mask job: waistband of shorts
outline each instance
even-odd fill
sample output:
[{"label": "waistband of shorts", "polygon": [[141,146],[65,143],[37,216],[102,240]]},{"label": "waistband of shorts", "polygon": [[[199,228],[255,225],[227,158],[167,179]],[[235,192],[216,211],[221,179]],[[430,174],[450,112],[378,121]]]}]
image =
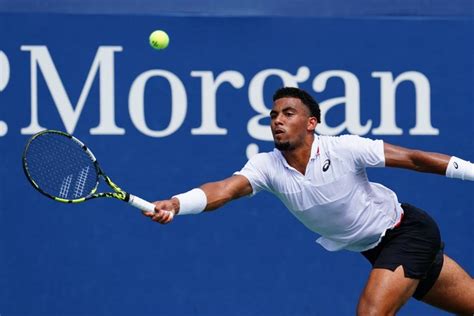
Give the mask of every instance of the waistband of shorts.
[{"label": "waistband of shorts", "polygon": [[400,217],[398,221],[391,229],[395,229],[399,227],[401,224],[404,216],[404,212],[403,211],[400,215]]}]

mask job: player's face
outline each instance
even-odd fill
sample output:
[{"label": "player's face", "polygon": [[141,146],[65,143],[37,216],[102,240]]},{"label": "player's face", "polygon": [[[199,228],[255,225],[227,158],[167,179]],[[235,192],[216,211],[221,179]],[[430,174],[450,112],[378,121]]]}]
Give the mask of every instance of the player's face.
[{"label": "player's face", "polygon": [[310,116],[310,110],[297,98],[287,97],[276,100],[270,113],[271,123],[271,130],[273,135],[275,146],[278,149],[284,151],[292,150],[304,143],[305,138],[309,133],[313,133],[317,122],[315,117]]}]

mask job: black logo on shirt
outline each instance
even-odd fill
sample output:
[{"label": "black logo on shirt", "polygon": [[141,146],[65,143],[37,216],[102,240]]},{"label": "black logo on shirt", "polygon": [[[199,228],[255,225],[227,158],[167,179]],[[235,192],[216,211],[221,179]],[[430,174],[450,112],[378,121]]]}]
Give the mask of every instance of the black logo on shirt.
[{"label": "black logo on shirt", "polygon": [[330,159],[326,159],[324,163],[322,168],[323,172],[326,172],[329,168],[331,163]]},{"label": "black logo on shirt", "polygon": [[456,170],[457,168],[458,170],[458,165],[455,161],[453,164]]}]

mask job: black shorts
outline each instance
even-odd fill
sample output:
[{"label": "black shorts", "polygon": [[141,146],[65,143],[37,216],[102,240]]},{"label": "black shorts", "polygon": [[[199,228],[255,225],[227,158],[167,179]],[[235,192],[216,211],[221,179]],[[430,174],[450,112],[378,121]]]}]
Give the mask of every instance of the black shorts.
[{"label": "black shorts", "polygon": [[400,225],[395,228],[388,230],[379,244],[374,248],[361,253],[371,262],[373,268],[382,268],[394,271],[399,265],[403,266],[404,272],[406,277],[420,280],[419,284],[413,296],[418,300],[422,299],[435,283],[441,271],[443,263],[443,251],[444,245],[441,239],[439,229],[437,225],[431,217],[424,211],[408,204],[401,204],[404,212]]}]

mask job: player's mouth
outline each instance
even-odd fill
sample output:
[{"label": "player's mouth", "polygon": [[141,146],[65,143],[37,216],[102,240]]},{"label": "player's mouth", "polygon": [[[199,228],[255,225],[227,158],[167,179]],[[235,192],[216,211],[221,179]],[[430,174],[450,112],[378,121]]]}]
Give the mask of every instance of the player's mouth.
[{"label": "player's mouth", "polygon": [[285,133],[286,132],[282,129],[275,129],[274,131],[274,135],[277,135]]}]

